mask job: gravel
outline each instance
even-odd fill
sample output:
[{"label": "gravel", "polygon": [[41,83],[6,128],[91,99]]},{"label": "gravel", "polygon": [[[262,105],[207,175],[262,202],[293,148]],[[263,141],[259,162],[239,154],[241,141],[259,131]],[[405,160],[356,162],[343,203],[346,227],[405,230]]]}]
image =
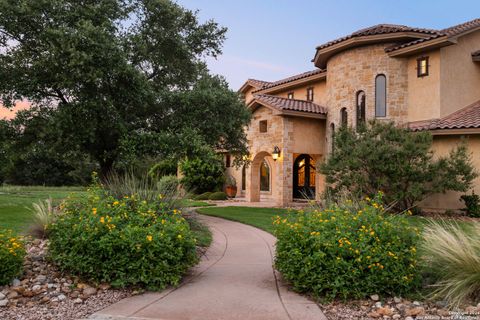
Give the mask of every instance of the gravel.
[{"label": "gravel", "polygon": [[10,286],[0,286],[0,320],[67,320],[84,318],[122,299],[138,292],[134,291],[113,289],[107,284],[101,284],[97,286],[81,282],[78,278],[68,276],[59,272],[57,268],[46,261],[45,257],[47,242],[36,239],[27,245],[27,254],[24,264],[24,271],[22,277],[13,280]]}]

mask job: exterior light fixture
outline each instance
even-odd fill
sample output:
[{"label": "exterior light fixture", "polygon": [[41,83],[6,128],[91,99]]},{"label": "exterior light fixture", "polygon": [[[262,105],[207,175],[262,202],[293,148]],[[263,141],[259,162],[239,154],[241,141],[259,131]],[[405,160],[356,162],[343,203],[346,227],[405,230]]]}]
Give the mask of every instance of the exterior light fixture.
[{"label": "exterior light fixture", "polygon": [[272,157],[275,162],[278,158],[279,158],[281,150],[280,152],[280,150],[278,146],[274,146],[273,152],[272,153]]}]

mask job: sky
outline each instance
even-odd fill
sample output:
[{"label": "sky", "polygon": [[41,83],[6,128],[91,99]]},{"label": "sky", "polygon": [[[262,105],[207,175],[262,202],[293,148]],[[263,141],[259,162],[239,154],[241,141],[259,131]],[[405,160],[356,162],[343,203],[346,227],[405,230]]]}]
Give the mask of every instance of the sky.
[{"label": "sky", "polygon": [[330,1],[314,0],[176,0],[179,4],[189,9],[198,9],[201,22],[211,19],[228,28],[227,39],[224,44],[222,56],[216,59],[208,59],[208,66],[213,73],[225,76],[231,88],[237,90],[249,78],[271,81],[277,80],[315,68],[311,62],[316,46],[346,35],[363,28],[382,23],[406,25],[416,27],[442,29],[480,17],[480,0],[386,0],[380,1],[366,0],[360,1],[348,0],[336,0]]}]

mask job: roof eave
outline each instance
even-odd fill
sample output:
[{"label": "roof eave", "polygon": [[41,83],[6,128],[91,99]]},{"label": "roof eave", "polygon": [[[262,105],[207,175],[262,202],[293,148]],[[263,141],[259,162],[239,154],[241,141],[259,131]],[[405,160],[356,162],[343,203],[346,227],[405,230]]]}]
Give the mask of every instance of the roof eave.
[{"label": "roof eave", "polygon": [[472,56],[472,61],[476,62],[480,62],[480,55],[476,55],[478,56]]},{"label": "roof eave", "polygon": [[318,47],[314,57],[312,61],[316,67],[321,68],[325,68],[328,59],[335,54],[350,48],[356,47],[368,44],[381,43],[391,41],[395,41],[421,39],[428,38],[432,34],[426,34],[411,32],[396,32],[392,33],[355,37],[345,40],[324,48]]},{"label": "roof eave", "polygon": [[389,57],[403,57],[415,54],[429,50],[433,50],[447,46],[457,43],[456,39],[445,36],[440,37],[413,45],[402,48],[392,51],[388,52]]},{"label": "roof eave", "polygon": [[326,119],[326,114],[316,113],[302,111],[290,110],[283,110],[279,112],[280,115],[287,116],[291,116],[308,118],[321,119]]},{"label": "roof eave", "polygon": [[476,134],[480,134],[480,128],[451,128],[449,129],[429,129],[430,133],[435,136],[436,135],[455,135]]},{"label": "roof eave", "polygon": [[326,79],[326,71],[307,77],[288,82],[274,86],[256,90],[254,93],[263,94],[273,93],[281,91],[303,85],[313,82]]}]

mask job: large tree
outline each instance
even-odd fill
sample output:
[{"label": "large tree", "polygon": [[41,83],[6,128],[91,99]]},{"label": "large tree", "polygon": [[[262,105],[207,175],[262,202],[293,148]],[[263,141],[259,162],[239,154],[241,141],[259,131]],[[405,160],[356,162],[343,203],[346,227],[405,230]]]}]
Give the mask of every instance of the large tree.
[{"label": "large tree", "polygon": [[[177,109],[192,109],[180,103],[182,96],[187,96],[201,78],[208,78],[204,60],[207,55],[215,57],[220,53],[226,30],[212,21],[199,23],[196,12],[189,11],[169,0],[0,0],[0,96],[5,107],[12,107],[18,100],[26,99],[34,105],[55,110],[55,125],[59,139],[65,148],[81,149],[98,162],[104,175],[111,170],[120,155],[121,145],[133,135],[150,132],[167,136],[173,132],[179,140],[190,140],[183,135],[192,133],[188,130],[178,130],[178,125],[185,126],[184,114]],[[186,127],[193,128],[196,138],[214,147],[218,147],[218,141],[225,141],[225,145],[240,149],[244,141],[241,131],[247,119],[241,116],[242,121],[228,119],[220,112],[202,116],[210,121]],[[226,122],[227,130],[206,130],[221,120]],[[236,113],[246,113],[243,106],[230,98]],[[204,105],[199,104],[196,108],[200,114]]]},{"label": "large tree", "polygon": [[344,127],[335,133],[334,146],[333,152],[322,166],[321,170],[334,193],[343,190],[358,196],[373,196],[379,191],[384,192],[386,202],[401,210],[410,208],[430,194],[451,190],[465,192],[470,188],[472,182],[477,176],[473,166],[465,143],[460,144],[451,150],[450,155],[441,157],[435,156],[432,150],[432,135],[428,132],[412,132],[405,128],[398,127],[391,123],[383,123],[374,121],[365,126],[355,129]]}]

